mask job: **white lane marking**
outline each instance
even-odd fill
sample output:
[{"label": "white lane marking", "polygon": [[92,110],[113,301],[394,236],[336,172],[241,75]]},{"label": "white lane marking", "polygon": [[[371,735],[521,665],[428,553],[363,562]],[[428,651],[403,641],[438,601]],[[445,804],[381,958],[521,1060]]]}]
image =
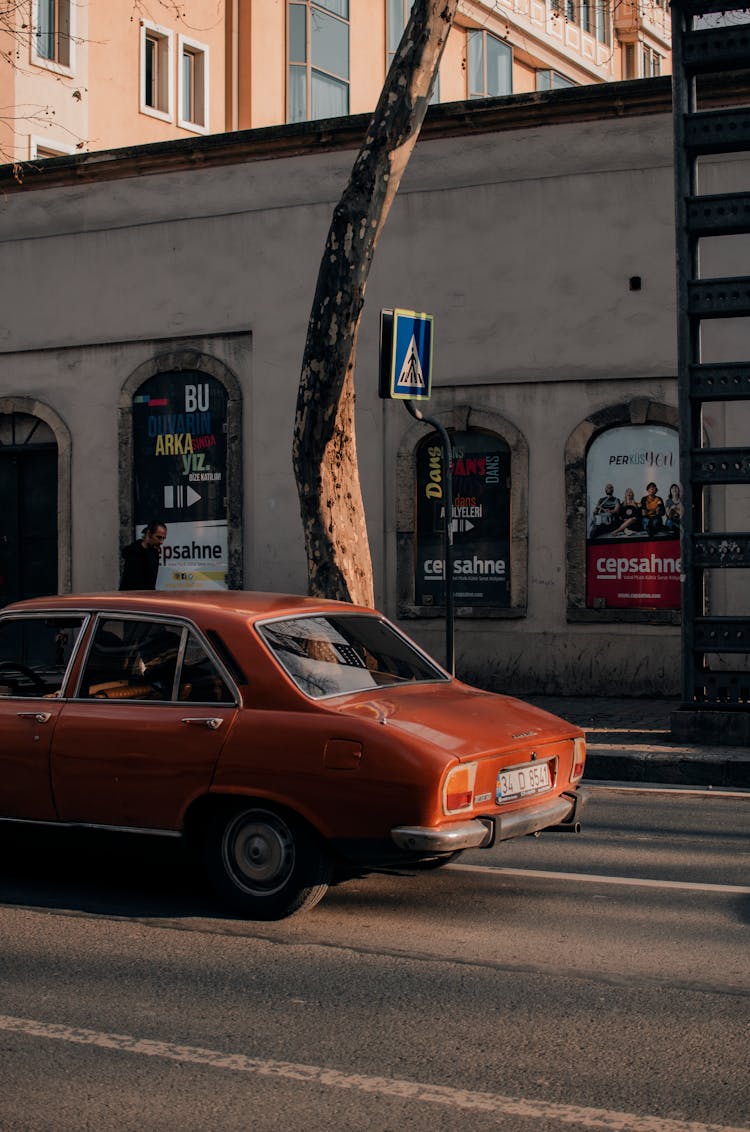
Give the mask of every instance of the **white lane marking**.
[{"label": "white lane marking", "polygon": [[610,1132],[750,1132],[750,1128],[667,1119],[658,1117],[465,1090],[401,1079],[352,1074],[320,1066],[249,1057],[241,1054],[150,1040],[10,1016],[0,1015],[0,1030],[46,1039],[55,1039],[71,1043],[231,1071],[298,1081],[304,1083],[440,1105],[453,1109],[480,1111],[499,1119],[512,1116],[554,1122],[579,1128],[606,1129]]},{"label": "white lane marking", "polygon": [[747,788],[734,788],[718,786],[666,785],[660,783],[589,779],[585,778],[584,785],[596,791],[609,792],[615,791],[627,793],[662,794],[675,794],[694,795],[702,797],[741,798],[747,798],[750,792]]},{"label": "white lane marking", "polygon": [[659,888],[740,895],[750,894],[750,886],[745,886],[664,880],[562,872],[520,868],[483,866],[467,864],[452,864],[446,866],[447,869],[468,871],[489,875],[525,876],[539,878],[626,886]]}]

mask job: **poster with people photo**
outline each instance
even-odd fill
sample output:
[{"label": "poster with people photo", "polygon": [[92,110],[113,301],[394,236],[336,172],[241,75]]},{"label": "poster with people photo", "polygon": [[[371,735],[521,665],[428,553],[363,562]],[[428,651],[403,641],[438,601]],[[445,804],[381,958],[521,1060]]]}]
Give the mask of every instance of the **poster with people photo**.
[{"label": "poster with people photo", "polygon": [[586,462],[587,490],[587,556],[586,601],[589,608],[630,608],[675,610],[680,608],[680,534],[683,512],[679,467],[678,433],[667,426],[644,425],[611,428],[599,435],[590,445]]}]

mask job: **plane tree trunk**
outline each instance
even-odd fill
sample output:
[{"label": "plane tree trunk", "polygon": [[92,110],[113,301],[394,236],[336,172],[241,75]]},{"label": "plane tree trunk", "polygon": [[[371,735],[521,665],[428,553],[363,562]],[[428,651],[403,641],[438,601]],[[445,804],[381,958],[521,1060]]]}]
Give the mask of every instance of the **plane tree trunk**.
[{"label": "plane tree trunk", "polygon": [[320,268],[310,316],[300,378],[293,442],[293,462],[307,553],[309,594],[370,605],[374,601],[372,566],[359,478],[354,421],[354,377],[357,339],[368,274],[378,239],[420,131],[445,43],[455,16],[458,0],[415,0],[407,25],[343,195],[335,208]]}]

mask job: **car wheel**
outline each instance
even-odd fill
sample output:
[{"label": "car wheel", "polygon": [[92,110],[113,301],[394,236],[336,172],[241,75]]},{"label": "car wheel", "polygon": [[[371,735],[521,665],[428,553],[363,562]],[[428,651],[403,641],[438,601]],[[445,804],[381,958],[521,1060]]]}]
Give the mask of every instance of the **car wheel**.
[{"label": "car wheel", "polygon": [[220,897],[235,910],[248,918],[268,920],[284,918],[315,905],[327,891],[331,868],[327,854],[315,834],[294,817],[268,806],[254,805],[217,813],[209,823],[205,843],[205,862],[210,881]]},{"label": "car wheel", "polygon": [[458,850],[437,857],[427,858],[416,862],[411,866],[418,871],[431,871],[439,869],[454,861],[462,855],[463,850]]}]

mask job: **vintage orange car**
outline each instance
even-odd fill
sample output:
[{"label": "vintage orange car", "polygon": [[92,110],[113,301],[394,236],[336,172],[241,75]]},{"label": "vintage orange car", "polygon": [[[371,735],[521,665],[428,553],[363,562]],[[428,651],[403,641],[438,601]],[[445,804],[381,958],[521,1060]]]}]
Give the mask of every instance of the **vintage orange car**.
[{"label": "vintage orange car", "polygon": [[73,595],[29,600],[5,607],[0,614],[0,820],[106,827],[185,836],[200,846],[209,878],[222,899],[249,919],[281,919],[320,900],[336,867],[437,867],[460,852],[547,829],[576,831],[584,793],[580,788],[586,745],[580,729],[521,701],[472,688],[452,677],[385,618],[371,609],[330,601],[266,593],[207,591]]}]

